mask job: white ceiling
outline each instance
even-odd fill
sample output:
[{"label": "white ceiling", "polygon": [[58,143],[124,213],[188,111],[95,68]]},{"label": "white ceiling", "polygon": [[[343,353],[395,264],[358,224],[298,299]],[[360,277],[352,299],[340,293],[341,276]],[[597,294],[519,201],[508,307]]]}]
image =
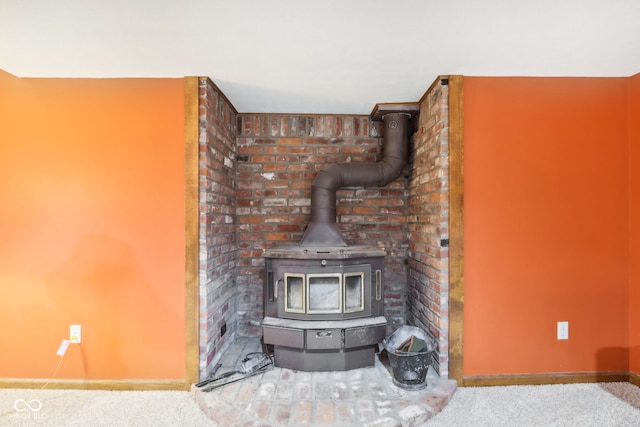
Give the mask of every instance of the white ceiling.
[{"label": "white ceiling", "polygon": [[208,76],[219,86],[240,112],[368,114],[376,103],[417,101],[439,74],[514,76],[629,76],[640,72],[640,0],[224,0],[0,0],[0,68],[21,77],[181,77],[191,75]]}]

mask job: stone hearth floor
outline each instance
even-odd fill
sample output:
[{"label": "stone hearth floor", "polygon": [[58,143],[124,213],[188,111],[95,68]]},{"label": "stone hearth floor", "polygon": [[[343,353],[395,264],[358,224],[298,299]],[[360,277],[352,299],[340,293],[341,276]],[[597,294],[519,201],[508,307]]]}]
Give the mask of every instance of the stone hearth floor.
[{"label": "stone hearth floor", "polygon": [[[337,372],[305,372],[275,367],[270,370],[206,392],[194,386],[192,392],[201,408],[220,427],[332,426],[349,427],[393,427],[420,426],[444,408],[457,388],[456,380],[429,378],[426,389],[415,391],[405,390],[394,385],[388,368],[376,358],[376,366]],[[247,354],[261,351],[260,339],[239,337],[222,359],[221,366],[216,375],[236,369]]]}]

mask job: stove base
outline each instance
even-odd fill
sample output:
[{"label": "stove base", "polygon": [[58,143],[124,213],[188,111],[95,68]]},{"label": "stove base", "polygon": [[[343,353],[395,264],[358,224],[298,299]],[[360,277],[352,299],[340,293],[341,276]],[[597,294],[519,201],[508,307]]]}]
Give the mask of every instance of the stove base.
[{"label": "stove base", "polygon": [[331,350],[323,350],[317,351],[276,346],[275,345],[274,350],[275,359],[274,364],[278,367],[286,368],[300,371],[313,372],[343,371],[365,367],[374,366],[377,346],[373,346],[353,349],[335,351]]},{"label": "stove base", "polygon": [[341,371],[370,366],[374,365],[376,352],[379,344],[384,340],[386,327],[386,320],[384,316],[370,318],[354,319],[339,321],[305,321],[265,317],[263,321],[263,343],[274,345],[275,361],[275,366],[303,371]]}]

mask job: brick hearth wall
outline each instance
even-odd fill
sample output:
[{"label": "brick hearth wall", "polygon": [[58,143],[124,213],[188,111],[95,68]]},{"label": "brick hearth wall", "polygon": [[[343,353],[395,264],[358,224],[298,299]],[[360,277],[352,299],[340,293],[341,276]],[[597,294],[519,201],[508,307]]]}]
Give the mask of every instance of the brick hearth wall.
[{"label": "brick hearth wall", "polygon": [[[199,143],[200,193],[199,197],[200,213],[200,378],[206,377],[210,371],[214,362],[234,338],[237,330],[237,317],[236,310],[237,289],[235,285],[235,279],[237,252],[236,233],[236,155],[237,113],[233,107],[219,90],[209,79],[201,78],[199,82],[199,114],[200,120]],[[226,334],[221,332],[226,326]]]},{"label": "brick hearth wall", "polygon": [[[209,79],[201,78],[200,87],[200,376],[206,377],[225,349],[237,335],[260,336],[263,313],[263,249],[298,243],[310,218],[310,194],[312,181],[319,170],[334,162],[375,162],[381,158],[381,122],[371,122],[367,116],[247,114],[238,114],[226,98]],[[385,315],[388,321],[387,335],[405,323],[422,327],[438,340],[439,350],[434,365],[442,376],[448,375],[448,105],[446,82],[437,81],[422,99],[418,130],[412,137],[410,164],[397,180],[383,188],[344,188],[337,192],[337,222],[348,244],[369,245],[387,248],[385,276]]]},{"label": "brick hearth wall", "polygon": [[[237,191],[237,226],[238,250],[236,283],[238,288],[237,316],[239,334],[261,335],[261,322],[263,315],[263,249],[298,243],[310,218],[310,195],[312,182],[317,172],[333,162],[374,162],[379,160],[381,148],[380,123],[371,121],[366,116],[312,116],[255,114],[242,114],[238,116]],[[338,223],[348,244],[369,245],[387,248],[385,275],[385,311],[391,331],[406,322],[405,305],[407,273],[407,178],[403,175],[384,188],[346,188],[337,192],[337,209]]]},{"label": "brick hearth wall", "polygon": [[433,365],[442,376],[448,376],[448,292],[449,288],[448,273],[448,217],[449,213],[448,146],[448,87],[445,79],[435,83],[421,101],[420,110],[419,128],[415,135],[409,185],[408,212],[409,246],[409,268],[407,306],[407,323],[426,329],[438,342],[439,350],[437,360],[433,360]]}]

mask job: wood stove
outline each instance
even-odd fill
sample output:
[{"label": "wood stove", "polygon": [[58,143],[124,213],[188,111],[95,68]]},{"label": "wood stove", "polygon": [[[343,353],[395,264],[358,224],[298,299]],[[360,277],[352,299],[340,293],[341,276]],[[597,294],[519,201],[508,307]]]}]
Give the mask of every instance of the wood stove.
[{"label": "wood stove", "polygon": [[383,270],[385,251],[379,248],[362,246],[319,248],[284,247],[265,251],[266,264],[265,297],[265,317],[263,321],[264,343],[274,345],[275,365],[303,371],[323,371],[346,370],[373,365],[377,346],[385,337],[386,319],[383,315]]}]

